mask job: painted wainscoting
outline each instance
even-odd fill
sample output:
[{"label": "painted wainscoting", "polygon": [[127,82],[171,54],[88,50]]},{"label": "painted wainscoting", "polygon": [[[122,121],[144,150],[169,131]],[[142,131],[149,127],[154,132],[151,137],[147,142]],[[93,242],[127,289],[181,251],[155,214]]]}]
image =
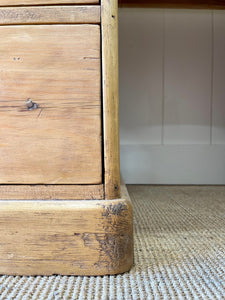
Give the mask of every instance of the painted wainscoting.
[{"label": "painted wainscoting", "polygon": [[126,183],[175,184],[225,184],[225,11],[211,10],[204,10],[121,8],[119,12],[120,93],[120,127],[121,149],[121,170]]}]

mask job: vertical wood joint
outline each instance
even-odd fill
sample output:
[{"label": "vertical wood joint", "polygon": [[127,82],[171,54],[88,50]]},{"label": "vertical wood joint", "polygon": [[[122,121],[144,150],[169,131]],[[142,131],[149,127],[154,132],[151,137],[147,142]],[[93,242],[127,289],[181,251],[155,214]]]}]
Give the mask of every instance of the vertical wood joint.
[{"label": "vertical wood joint", "polygon": [[104,176],[105,190],[105,199],[114,199],[120,197],[120,173],[119,150],[119,123],[118,76],[118,4],[117,0],[101,0],[101,19],[102,41],[102,78],[103,100],[104,148],[104,166],[105,172]]}]

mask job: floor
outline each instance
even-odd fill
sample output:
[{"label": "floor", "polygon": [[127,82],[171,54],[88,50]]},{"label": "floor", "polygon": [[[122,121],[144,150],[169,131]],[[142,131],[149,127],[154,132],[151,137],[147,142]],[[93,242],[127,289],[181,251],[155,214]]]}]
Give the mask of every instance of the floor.
[{"label": "floor", "polygon": [[139,185],[129,185],[128,187],[134,210],[134,238],[135,264],[130,272],[116,276],[88,277],[62,276],[38,277],[0,276],[0,299],[35,299],[75,299],[129,300],[170,299],[225,299],[225,186],[161,186]]},{"label": "floor", "polygon": [[195,186],[161,186],[133,185],[128,188],[132,200],[135,213],[134,225],[135,231],[135,239],[136,267],[139,271],[142,279],[138,289],[140,293],[146,295],[148,299],[225,299],[225,187]]}]

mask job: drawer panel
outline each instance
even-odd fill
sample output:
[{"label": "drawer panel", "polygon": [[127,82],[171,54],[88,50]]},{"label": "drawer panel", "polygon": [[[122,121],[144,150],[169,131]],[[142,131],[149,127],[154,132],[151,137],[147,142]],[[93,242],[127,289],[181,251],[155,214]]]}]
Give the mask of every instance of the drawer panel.
[{"label": "drawer panel", "polygon": [[[0,183],[7,184],[97,184],[102,182],[101,117],[101,89],[100,66],[100,25],[33,25],[21,26],[4,26],[0,27],[0,160]],[[29,111],[28,106],[33,103],[33,107]],[[30,99],[30,104],[26,104],[27,99]],[[34,103],[38,105],[36,109]]]},{"label": "drawer panel", "polygon": [[70,5],[66,6],[43,6],[37,7],[33,6],[29,7],[0,7],[0,25],[5,25],[36,24],[100,24],[100,6],[73,6]]},{"label": "drawer panel", "polygon": [[11,6],[30,5],[34,5],[51,4],[90,4],[99,4],[99,0],[0,0],[0,6]]}]

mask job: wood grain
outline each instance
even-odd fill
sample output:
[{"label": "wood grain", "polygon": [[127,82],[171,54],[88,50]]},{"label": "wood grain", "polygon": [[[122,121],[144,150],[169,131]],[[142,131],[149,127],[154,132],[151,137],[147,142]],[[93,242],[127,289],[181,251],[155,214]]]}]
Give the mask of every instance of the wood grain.
[{"label": "wood grain", "polygon": [[120,172],[119,149],[119,107],[118,84],[118,7],[117,0],[102,0],[101,3],[102,49],[102,77],[103,99],[103,113],[104,135],[104,162],[105,172],[104,176],[105,188],[105,195],[106,199],[114,199],[120,197]]},{"label": "wood grain", "polygon": [[225,9],[225,0],[173,0],[119,0],[119,6],[122,7],[144,7],[165,8],[185,8],[204,9]]},{"label": "wood grain", "polygon": [[0,25],[21,24],[77,24],[81,23],[86,24],[95,24],[100,23],[100,6],[48,6],[38,7],[32,6],[34,7],[0,7]]},{"label": "wood grain", "polygon": [[5,200],[64,200],[62,199],[69,200],[82,200],[80,199],[89,200],[97,199],[99,200],[104,199],[104,188],[102,184],[98,185],[54,185],[17,185],[0,185],[0,199]]},{"label": "wood grain", "polygon": [[129,270],[133,263],[133,239],[132,216],[132,209],[130,201],[126,198],[109,201],[105,200],[99,201],[89,200],[91,201],[0,201],[0,229],[1,235],[0,258],[0,273],[12,275],[50,275],[54,274],[69,275],[101,275],[121,273]]},{"label": "wood grain", "polygon": [[[0,117],[0,183],[9,184],[21,183],[30,184],[98,184],[102,182],[101,134],[101,102],[100,55],[100,27],[96,25],[54,25],[22,26],[4,26],[0,27]],[[28,110],[25,103],[28,98],[38,104],[38,109]]]},{"label": "wood grain", "polygon": [[58,4],[99,4],[99,0],[0,0],[0,6],[11,6],[30,5],[35,5]]}]

